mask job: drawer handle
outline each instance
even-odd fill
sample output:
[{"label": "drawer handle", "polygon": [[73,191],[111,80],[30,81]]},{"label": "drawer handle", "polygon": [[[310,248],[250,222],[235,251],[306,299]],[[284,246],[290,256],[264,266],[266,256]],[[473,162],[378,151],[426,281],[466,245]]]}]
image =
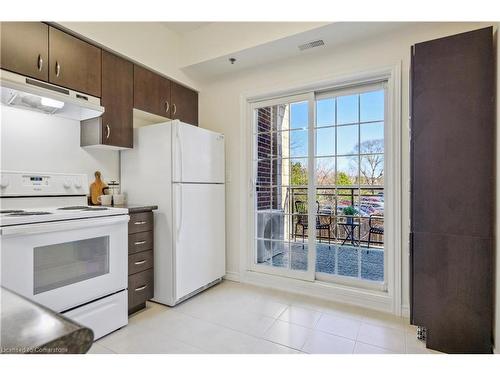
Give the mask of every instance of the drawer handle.
[{"label": "drawer handle", "polygon": [[40,54],[38,56],[38,60],[37,65],[38,71],[42,71],[43,65],[43,60]]},{"label": "drawer handle", "polygon": [[136,265],[141,265],[147,262],[145,261],[147,260],[140,260],[142,261],[137,261],[133,263]]},{"label": "drawer handle", "polygon": [[148,241],[142,240],[144,241],[140,241],[134,242],[135,247],[136,246],[141,245],[146,243]]},{"label": "drawer handle", "polygon": [[60,76],[61,66],[57,60],[56,63],[56,67],[55,71],[56,73],[56,77],[59,77]]},{"label": "drawer handle", "polygon": [[148,285],[146,284],[140,287],[136,288],[135,287],[135,291],[141,291],[147,288]]},{"label": "drawer handle", "polygon": [[148,223],[145,221],[138,221],[134,222],[134,225],[142,225]]}]

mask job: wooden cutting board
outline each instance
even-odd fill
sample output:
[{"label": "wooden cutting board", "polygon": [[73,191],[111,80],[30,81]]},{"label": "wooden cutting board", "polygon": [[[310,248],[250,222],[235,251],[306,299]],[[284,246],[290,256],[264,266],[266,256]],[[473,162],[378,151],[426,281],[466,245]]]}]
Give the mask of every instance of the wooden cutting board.
[{"label": "wooden cutting board", "polygon": [[90,186],[90,191],[91,203],[94,205],[99,205],[101,204],[97,200],[99,196],[104,194],[104,189],[106,189],[107,185],[102,181],[101,177],[101,173],[97,170],[95,173],[95,180]]}]

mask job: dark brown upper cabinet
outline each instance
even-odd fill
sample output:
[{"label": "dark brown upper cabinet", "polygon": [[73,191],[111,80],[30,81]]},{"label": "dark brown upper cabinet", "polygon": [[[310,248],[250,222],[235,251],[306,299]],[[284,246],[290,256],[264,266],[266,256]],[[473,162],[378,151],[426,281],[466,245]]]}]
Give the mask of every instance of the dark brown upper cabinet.
[{"label": "dark brown upper cabinet", "polygon": [[134,64],[134,108],[150,113],[165,117],[170,118],[170,113],[171,106],[170,99],[171,81],[149,70]]},{"label": "dark brown upper cabinet", "polygon": [[133,148],[133,99],[134,95],[133,86],[133,63],[106,51],[102,51],[102,89],[101,104],[105,107],[105,111],[102,117],[102,143],[108,145],[129,148]]},{"label": "dark brown upper cabinet", "polygon": [[189,124],[198,125],[198,93],[149,70],[135,64],[134,69],[134,108],[168,118],[174,119],[178,119]]},{"label": "dark brown upper cabinet", "polygon": [[101,97],[101,49],[52,27],[49,27],[49,82],[94,96]]},{"label": "dark brown upper cabinet", "polygon": [[48,70],[49,26],[43,23],[37,22],[2,22],[0,32],[1,38],[0,42],[1,50],[0,54],[1,60],[1,68],[7,70],[44,81],[48,81]]},{"label": "dark brown upper cabinet", "polygon": [[178,119],[183,122],[193,125],[198,126],[198,94],[197,92],[178,84],[172,81],[171,94],[171,99],[172,103],[171,110],[171,119]]}]

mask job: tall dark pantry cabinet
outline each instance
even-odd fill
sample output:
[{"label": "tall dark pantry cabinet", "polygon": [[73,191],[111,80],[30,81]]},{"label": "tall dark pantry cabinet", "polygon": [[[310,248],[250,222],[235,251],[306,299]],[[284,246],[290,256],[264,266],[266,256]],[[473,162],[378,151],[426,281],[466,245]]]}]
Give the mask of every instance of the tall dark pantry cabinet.
[{"label": "tall dark pantry cabinet", "polygon": [[493,248],[495,200],[494,193],[495,123],[493,29],[490,27],[417,44],[412,47],[411,84],[411,234],[410,242],[411,272],[411,323],[426,328],[427,347],[449,353],[492,353],[493,289]]}]

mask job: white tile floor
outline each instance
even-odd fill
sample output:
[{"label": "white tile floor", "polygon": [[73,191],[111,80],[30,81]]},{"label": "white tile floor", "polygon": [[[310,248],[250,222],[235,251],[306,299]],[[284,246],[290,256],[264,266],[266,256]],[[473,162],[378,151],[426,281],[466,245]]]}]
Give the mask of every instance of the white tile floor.
[{"label": "white tile floor", "polygon": [[380,313],[313,298],[231,282],[224,282],[173,308],[154,303],[148,303],[147,308],[130,317],[129,325],[99,340],[91,348],[90,353],[248,353],[328,353],[332,354],[359,353],[371,354],[398,353],[435,353],[415,338],[415,327],[410,326],[406,320]]}]

